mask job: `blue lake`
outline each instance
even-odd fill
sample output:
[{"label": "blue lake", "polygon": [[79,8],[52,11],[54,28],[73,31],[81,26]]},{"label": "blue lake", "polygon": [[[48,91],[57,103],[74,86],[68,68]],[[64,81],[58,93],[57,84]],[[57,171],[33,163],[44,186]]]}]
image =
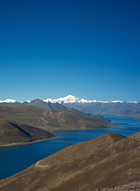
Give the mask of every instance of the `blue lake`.
[{"label": "blue lake", "polygon": [[10,176],[30,166],[40,160],[64,148],[71,145],[81,142],[87,141],[95,138],[100,136],[101,135],[111,132],[115,133],[119,133],[125,136],[128,136],[137,132],[140,132],[140,120],[135,120],[137,119],[127,117],[109,116],[103,116],[112,120],[112,124],[117,125],[122,127],[126,127],[123,129],[114,129],[92,130],[84,130],[78,131],[80,130],[70,131],[56,131],[55,134],[59,136],[59,138],[53,139],[48,141],[36,143],[28,145],[19,146],[11,147],[0,148],[0,179],[2,179]]}]

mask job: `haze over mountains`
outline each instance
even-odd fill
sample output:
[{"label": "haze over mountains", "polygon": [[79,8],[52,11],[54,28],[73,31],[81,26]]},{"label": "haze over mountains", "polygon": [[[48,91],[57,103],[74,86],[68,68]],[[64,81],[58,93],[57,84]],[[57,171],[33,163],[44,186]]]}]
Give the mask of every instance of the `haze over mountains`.
[{"label": "haze over mountains", "polygon": [[130,186],[134,185],[131,190],[140,190],[140,184],[135,183],[140,181],[140,133],[137,133],[126,138],[123,135],[112,133],[107,134],[87,142],[77,144],[66,148],[44,159],[39,161],[27,169],[10,177],[0,181],[0,190],[4,191],[8,191],[12,189],[14,191],[26,191],[24,190],[33,191],[79,191],[94,191],[94,190],[106,187],[112,187],[112,190],[116,190],[116,186],[120,186],[124,188],[123,190],[128,191]]}]

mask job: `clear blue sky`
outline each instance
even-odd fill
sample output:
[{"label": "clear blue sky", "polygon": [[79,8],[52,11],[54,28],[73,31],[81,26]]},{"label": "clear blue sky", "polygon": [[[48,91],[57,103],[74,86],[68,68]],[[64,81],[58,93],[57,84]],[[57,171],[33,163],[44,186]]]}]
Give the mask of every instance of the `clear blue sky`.
[{"label": "clear blue sky", "polygon": [[55,98],[63,97],[71,94],[86,99],[107,100],[140,101],[140,0],[22,0],[0,0],[0,91],[0,101],[9,98],[19,101],[31,100],[36,98],[45,99],[50,97]]}]

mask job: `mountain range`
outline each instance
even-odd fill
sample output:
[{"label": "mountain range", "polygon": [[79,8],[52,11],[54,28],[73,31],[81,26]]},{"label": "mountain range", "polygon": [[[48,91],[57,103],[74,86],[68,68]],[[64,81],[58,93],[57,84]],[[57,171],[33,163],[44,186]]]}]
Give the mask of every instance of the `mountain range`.
[{"label": "mountain range", "polygon": [[88,100],[81,98],[76,97],[72,95],[69,95],[63,98],[53,99],[49,98],[45,100],[42,100],[46,102],[57,103],[63,104],[70,103],[125,103],[123,102],[130,103],[139,103],[135,101],[122,101],[118,100],[112,101],[102,101],[92,100]]},{"label": "mountain range", "polygon": [[4,101],[0,101],[0,105],[4,105],[15,106],[37,106],[47,110],[55,110],[59,111],[62,110],[66,110],[68,109],[64,106],[58,103],[54,103],[56,104],[49,102],[44,102],[44,101],[39,99],[35,99],[31,101],[20,102],[16,102],[15,100],[8,99]]},{"label": "mountain range", "polygon": [[0,104],[4,105],[23,106],[29,106],[33,105],[36,106],[41,107],[48,110],[68,110],[68,108],[72,108],[78,110],[82,112],[89,113],[93,115],[113,115],[124,116],[133,117],[137,119],[140,119],[140,103],[135,101],[118,101],[120,100],[112,101],[98,101],[94,100],[92,101],[79,98],[78,98],[74,96],[70,95],[68,96],[63,98],[55,99],[48,99],[42,100],[36,99],[31,101],[21,102],[17,102],[14,100],[9,99],[2,101],[0,101]]},{"label": "mountain range", "polygon": [[48,99],[44,100],[45,102],[50,103],[59,103],[67,107],[72,108],[77,110],[95,115],[115,115],[122,116],[133,117],[137,119],[140,119],[140,103],[135,101],[121,101],[117,100],[113,101],[99,101],[95,100],[91,101],[92,100],[87,100],[75,97],[75,96],[70,95],[68,96],[63,98],[55,99]]},{"label": "mountain range", "polygon": [[16,191],[26,191],[24,190],[33,191],[81,191],[118,190],[128,191],[129,190],[140,190],[140,148],[140,133],[133,134],[127,138],[119,134],[110,133],[86,142],[77,144],[66,148],[44,159],[39,161],[30,167],[25,170],[10,177],[0,181],[0,190],[5,191],[11,190]]},{"label": "mountain range", "polygon": [[[81,98],[76,97],[72,95],[69,95],[63,98],[54,99],[48,98],[42,101],[49,103],[47,102],[54,103],[64,104],[67,103],[139,103],[135,101],[122,101],[118,100],[110,101],[102,101],[92,100],[88,100]],[[18,101],[11,99],[7,99],[3,101],[1,100],[0,99],[0,103],[14,103]],[[17,103],[22,103],[26,104],[31,102],[29,99],[28,101],[23,102],[19,102]]]},{"label": "mountain range", "polygon": [[140,119],[140,103],[135,101],[118,101],[120,100],[112,101],[100,101],[94,100],[92,101],[79,98],[78,98],[74,96],[70,95],[68,96],[63,98],[55,99],[48,99],[44,100],[45,102],[58,103],[59,103],[67,107],[76,109],[83,112],[89,113],[95,115],[115,115],[122,116],[133,117],[137,119]]}]

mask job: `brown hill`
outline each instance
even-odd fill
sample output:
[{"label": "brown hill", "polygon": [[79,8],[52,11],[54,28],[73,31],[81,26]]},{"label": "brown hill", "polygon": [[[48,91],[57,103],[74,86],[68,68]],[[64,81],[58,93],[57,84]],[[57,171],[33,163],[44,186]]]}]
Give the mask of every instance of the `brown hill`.
[{"label": "brown hill", "polygon": [[110,128],[115,128],[118,126],[111,125],[104,121],[105,120],[100,120],[100,118],[95,118],[94,115],[92,119],[92,115],[85,114],[81,112],[76,113],[76,111],[74,110],[65,110],[61,111],[51,110],[47,110],[39,107],[33,106],[12,106],[0,105],[0,118],[3,118],[16,121],[17,122],[21,123],[42,129],[50,131],[59,130],[73,130],[78,129],[76,130],[87,129]]},{"label": "brown hill", "polygon": [[4,119],[0,119],[0,146],[4,146],[15,145],[20,144],[31,143],[35,141],[41,140],[48,139],[52,137],[56,137],[54,135],[48,132],[34,127],[19,123],[12,121],[11,121]]},{"label": "brown hill", "polygon": [[126,138],[121,135],[109,133],[100,137],[84,143],[80,143],[66,148],[38,162],[27,169],[17,174],[6,179],[0,181],[0,191],[24,191],[26,190],[31,191],[91,191],[101,188],[121,185],[140,180],[140,132]]}]

